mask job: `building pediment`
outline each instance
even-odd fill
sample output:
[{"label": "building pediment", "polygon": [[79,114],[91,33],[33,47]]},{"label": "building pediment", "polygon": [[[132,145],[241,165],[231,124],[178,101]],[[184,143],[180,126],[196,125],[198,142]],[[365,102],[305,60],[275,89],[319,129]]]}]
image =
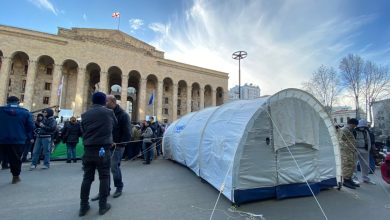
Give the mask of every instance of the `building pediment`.
[{"label": "building pediment", "polygon": [[134,50],[145,53],[145,55],[154,56],[160,58],[164,58],[164,53],[155,49],[156,48],[148,44],[129,35],[118,30],[101,29],[85,28],[73,28],[71,29],[59,28],[58,33],[59,36],[76,40],[89,41],[109,46],[122,48]]}]

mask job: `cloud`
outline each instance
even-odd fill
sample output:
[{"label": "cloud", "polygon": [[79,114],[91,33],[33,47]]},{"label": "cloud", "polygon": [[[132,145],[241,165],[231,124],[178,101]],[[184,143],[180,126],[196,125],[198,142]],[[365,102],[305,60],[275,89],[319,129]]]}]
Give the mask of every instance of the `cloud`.
[{"label": "cloud", "polygon": [[360,35],[359,30],[375,20],[377,16],[369,14],[356,17],[343,15],[338,8],[344,8],[347,3],[335,0],[323,1],[259,1],[255,0],[239,1],[231,0],[221,5],[219,0],[194,0],[192,5],[181,16],[173,17],[167,24],[155,23],[148,27],[157,33],[156,38],[150,43],[159,49],[165,51],[166,58],[204,67],[222,71],[229,73],[229,88],[238,84],[238,62],[232,59],[232,53],[238,50],[244,50],[248,52],[248,57],[241,61],[241,71],[242,83],[250,82],[260,86],[263,94],[272,94],[282,89],[290,87],[301,87],[301,83],[309,78],[314,70],[322,64],[338,67],[338,61],[356,47],[356,40]]},{"label": "cloud", "polygon": [[88,21],[86,20],[88,19],[86,13],[84,13],[83,16],[82,16],[84,21]]},{"label": "cloud", "polygon": [[143,23],[144,25],[143,20],[139,19],[130,19],[129,21],[131,29],[134,31],[140,29],[143,25]]},{"label": "cloud", "polygon": [[168,30],[166,29],[170,26],[168,25],[167,25],[160,23],[152,23],[147,27],[153,31],[160,34],[167,34]]},{"label": "cloud", "polygon": [[[32,3],[39,8],[51,11],[53,14],[58,15],[59,10],[55,8],[53,4],[49,1],[51,0],[30,0],[28,1]],[[64,13],[62,10],[61,13],[63,12]]]}]

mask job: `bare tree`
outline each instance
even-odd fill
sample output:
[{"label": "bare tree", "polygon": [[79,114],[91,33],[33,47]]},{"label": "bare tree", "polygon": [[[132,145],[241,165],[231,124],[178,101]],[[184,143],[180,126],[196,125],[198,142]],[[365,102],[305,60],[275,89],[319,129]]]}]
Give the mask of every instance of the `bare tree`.
[{"label": "bare tree", "polygon": [[341,61],[339,66],[340,72],[340,79],[342,86],[348,89],[353,95],[355,100],[356,114],[356,118],[360,119],[359,114],[359,98],[361,94],[363,80],[364,62],[364,61],[360,56],[352,54],[347,55],[349,56],[344,57]]},{"label": "bare tree", "polygon": [[307,82],[304,82],[303,85],[304,89],[315,96],[325,107],[329,114],[331,112],[334,104],[340,92],[340,88],[337,77],[337,74],[334,68],[321,65],[312,75],[311,79]]},{"label": "bare tree", "polygon": [[364,77],[363,82],[363,92],[365,104],[366,111],[369,116],[369,121],[373,122],[372,121],[372,105],[374,101],[381,98],[385,95],[387,95],[390,83],[390,74],[387,68],[382,66],[379,66],[374,63],[368,60],[365,64],[363,73]]}]

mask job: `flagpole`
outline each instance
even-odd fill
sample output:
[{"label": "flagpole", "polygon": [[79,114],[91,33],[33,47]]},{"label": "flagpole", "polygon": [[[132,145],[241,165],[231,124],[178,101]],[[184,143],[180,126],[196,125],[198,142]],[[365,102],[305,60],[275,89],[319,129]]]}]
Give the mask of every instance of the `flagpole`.
[{"label": "flagpole", "polygon": [[155,115],[155,104],[154,106],[155,100],[155,92],[153,89],[153,118]]},{"label": "flagpole", "polygon": [[120,20],[120,15],[118,18],[118,25],[117,29],[119,32]]},{"label": "flagpole", "polygon": [[61,84],[59,90],[60,88],[60,93],[58,95],[60,96],[59,99],[58,109],[60,110],[62,101],[62,97],[63,87],[64,76],[62,76],[61,80]]}]

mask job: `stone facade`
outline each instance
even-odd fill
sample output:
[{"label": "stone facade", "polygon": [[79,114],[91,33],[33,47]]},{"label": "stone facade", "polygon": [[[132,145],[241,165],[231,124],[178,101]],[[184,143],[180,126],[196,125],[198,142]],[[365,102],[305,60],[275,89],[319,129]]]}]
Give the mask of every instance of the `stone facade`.
[{"label": "stone facade", "polygon": [[[255,99],[260,97],[260,90],[259,86],[253,85],[252,83],[248,84],[247,83],[240,87],[241,93],[241,99],[246,100]],[[229,94],[229,100],[233,101],[234,100],[238,100],[239,98],[239,86],[236,85],[236,86],[230,89]]]},{"label": "stone facade", "polygon": [[384,99],[386,100],[382,100],[373,102],[372,106],[373,114],[373,119],[375,130],[376,131],[384,137],[387,138],[390,134],[390,99]]},{"label": "stone facade", "polygon": [[[163,51],[158,51],[154,47],[117,30],[110,30],[82,28],[75,28],[69,29],[59,28],[57,35],[0,25],[0,104],[4,104],[7,96],[13,95],[20,98],[24,107],[32,111],[52,106],[59,106],[63,109],[72,109],[75,116],[80,116],[91,104],[91,94],[96,91],[102,91],[116,96],[121,106],[129,112],[133,121],[145,120],[146,115],[156,115],[160,121],[170,122],[192,111],[196,111],[209,106],[222,105],[227,100],[228,73],[221,72],[181,63],[165,59]],[[151,105],[148,104],[153,93],[154,98]]]},{"label": "stone facade", "polygon": [[359,109],[359,117],[357,118],[356,115],[356,109],[354,110],[353,111],[352,107],[346,106],[342,106],[338,107],[333,107],[331,114],[331,116],[335,125],[346,126],[349,119],[351,118],[364,119],[368,118],[363,110]]}]

